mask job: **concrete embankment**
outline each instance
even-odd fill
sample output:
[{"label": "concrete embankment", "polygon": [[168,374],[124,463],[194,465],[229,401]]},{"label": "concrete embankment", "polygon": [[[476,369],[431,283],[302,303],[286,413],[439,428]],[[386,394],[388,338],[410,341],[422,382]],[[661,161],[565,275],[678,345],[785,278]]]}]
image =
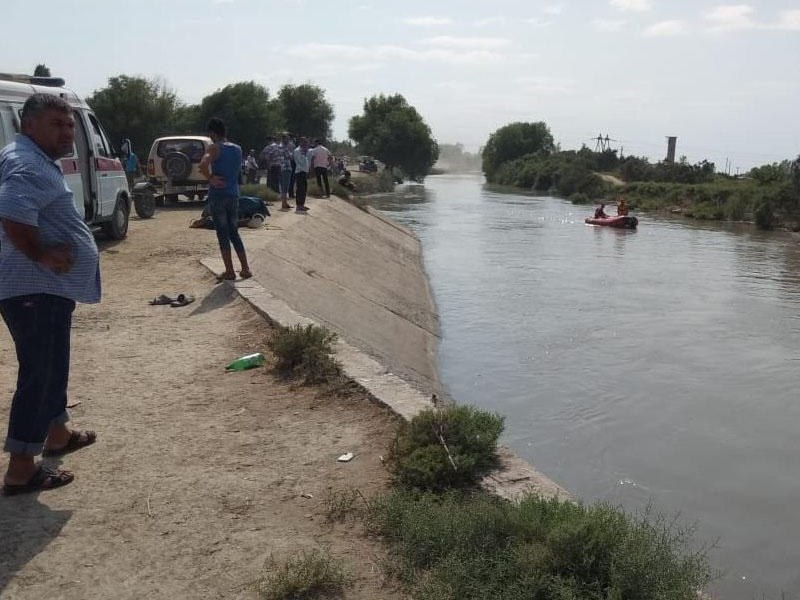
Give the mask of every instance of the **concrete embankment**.
[{"label": "concrete embankment", "polygon": [[[268,319],[282,326],[311,323],[320,323],[339,334],[337,356],[347,375],[362,385],[376,398],[407,419],[430,406],[432,393],[442,394],[437,376],[436,361],[438,321],[423,265],[421,244],[411,231],[369,209],[365,211],[337,198],[313,201],[309,216],[275,211],[266,230],[244,237],[256,277],[234,284],[239,293]],[[501,496],[512,498],[525,491],[533,491],[546,496],[570,497],[567,492],[506,449],[501,449],[503,468],[486,479],[484,486]],[[203,260],[205,266],[217,273],[222,271],[221,261],[215,257]]]}]

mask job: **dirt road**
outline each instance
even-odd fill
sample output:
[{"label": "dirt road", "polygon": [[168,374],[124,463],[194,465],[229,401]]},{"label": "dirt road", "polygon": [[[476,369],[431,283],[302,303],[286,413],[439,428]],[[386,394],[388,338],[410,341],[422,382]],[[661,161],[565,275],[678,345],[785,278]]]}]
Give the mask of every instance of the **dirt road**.
[{"label": "dirt road", "polygon": [[[81,402],[72,412],[73,425],[98,430],[97,444],[64,458],[63,465],[76,473],[76,480],[66,488],[33,496],[0,498],[0,598],[29,599],[256,598],[252,585],[271,554],[279,559],[302,549],[325,547],[348,563],[355,579],[345,598],[360,600],[404,598],[397,590],[386,586],[379,564],[385,557],[380,545],[362,536],[358,526],[325,523],[326,493],[354,486],[368,496],[387,484],[379,456],[384,455],[394,429],[395,418],[358,391],[345,398],[328,396],[313,388],[294,389],[272,377],[268,367],[238,374],[225,374],[222,367],[234,357],[264,348],[271,328],[225,284],[218,285],[198,261],[217,252],[213,232],[187,229],[189,219],[200,211],[196,206],[161,210],[152,221],[132,219],[128,240],[118,243],[101,242],[104,298],[100,305],[78,307],[74,324],[70,403]],[[4,326],[0,330],[0,423],[4,433],[16,369],[13,346]],[[198,301],[183,308],[147,305],[155,295],[192,292]],[[336,457],[349,450],[357,456],[351,463],[337,463]],[[271,232],[244,230],[245,241]]]}]

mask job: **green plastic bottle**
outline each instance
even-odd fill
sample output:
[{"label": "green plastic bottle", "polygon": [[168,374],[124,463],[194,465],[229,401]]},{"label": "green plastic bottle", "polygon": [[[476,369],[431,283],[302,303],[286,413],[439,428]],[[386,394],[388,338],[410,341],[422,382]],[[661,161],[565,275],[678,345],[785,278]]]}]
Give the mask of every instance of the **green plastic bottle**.
[{"label": "green plastic bottle", "polygon": [[259,352],[252,354],[246,355],[236,359],[226,366],[226,371],[241,371],[261,366],[265,364],[265,356]]}]

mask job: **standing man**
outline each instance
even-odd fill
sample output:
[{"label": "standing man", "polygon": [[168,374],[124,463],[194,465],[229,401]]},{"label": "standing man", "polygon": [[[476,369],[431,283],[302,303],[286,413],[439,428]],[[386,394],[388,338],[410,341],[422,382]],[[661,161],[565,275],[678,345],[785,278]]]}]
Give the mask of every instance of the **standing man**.
[{"label": "standing man", "polygon": [[239,186],[238,181],[242,160],[242,151],[239,146],[228,141],[226,127],[221,119],[214,117],[208,121],[207,130],[213,143],[203,157],[199,167],[200,171],[209,181],[208,206],[215,228],[225,269],[219,280],[236,280],[236,275],[232,261],[231,244],[236,252],[241,265],[240,276],[244,279],[252,277],[243,243],[238,232],[238,208]]},{"label": "standing man", "polygon": [[246,159],[245,164],[246,175],[248,184],[253,184],[257,183],[258,163],[255,154],[255,150],[251,149]]},{"label": "standing man", "polygon": [[133,190],[134,182],[140,171],[140,163],[137,155],[133,152],[131,140],[126,138],[122,140],[121,147],[121,151],[123,155],[123,163],[128,184],[130,190]]},{"label": "standing man", "polygon": [[305,205],[307,190],[308,173],[310,166],[308,142],[307,138],[301,137],[298,144],[293,153],[293,159],[296,165],[294,171],[296,187],[296,213],[304,213],[309,210]]},{"label": "standing man", "polygon": [[328,176],[328,170],[332,161],[332,154],[326,147],[322,145],[321,140],[317,139],[315,142],[315,146],[311,152],[312,158],[312,164],[315,173],[317,184],[321,194],[323,191],[323,180],[324,182],[324,197],[330,198],[330,188]]},{"label": "standing man", "polygon": [[18,379],[13,398],[4,450],[11,455],[4,481],[3,495],[11,495],[53,489],[70,483],[74,477],[70,471],[46,468],[34,461],[36,455],[61,456],[96,442],[96,432],[68,429],[67,394],[70,357],[71,321],[76,302],[98,303],[101,295],[98,251],[92,234],[75,208],[74,200],[56,160],[73,152],[75,122],[70,105],[58,96],[50,94],[33,94],[24,104],[21,115],[21,134],[0,153],[0,312],[14,342],[18,361]]},{"label": "standing man", "polygon": [[280,194],[282,206],[288,206],[288,202],[292,182],[294,165],[293,154],[295,147],[289,138],[289,133],[283,133],[281,137],[281,142],[279,146],[281,152],[282,162],[282,167],[280,185]]}]

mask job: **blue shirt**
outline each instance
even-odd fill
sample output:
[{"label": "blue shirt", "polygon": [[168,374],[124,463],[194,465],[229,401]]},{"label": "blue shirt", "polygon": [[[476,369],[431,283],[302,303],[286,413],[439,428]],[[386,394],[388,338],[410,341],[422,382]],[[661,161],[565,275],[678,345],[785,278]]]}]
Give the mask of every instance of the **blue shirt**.
[{"label": "blue shirt", "polygon": [[293,152],[293,156],[296,165],[295,172],[303,172],[308,173],[309,171],[310,163],[309,150],[303,151],[299,145]]},{"label": "blue shirt", "polygon": [[208,198],[231,197],[239,197],[239,187],[238,182],[241,171],[242,157],[242,150],[238,145],[228,142],[216,144],[220,150],[217,157],[213,162],[211,166],[212,175],[224,177],[225,182],[225,186],[221,188],[209,187]]},{"label": "blue shirt", "polygon": [[125,160],[125,171],[129,173],[134,173],[137,171],[139,163],[138,157],[134,152],[129,152],[129,153]]},{"label": "blue shirt", "polygon": [[38,228],[41,245],[70,244],[74,262],[69,272],[58,274],[31,260],[16,248],[0,225],[0,300],[23,295],[43,293],[59,296],[83,303],[98,303],[101,293],[98,250],[92,233],[75,208],[73,196],[57,163],[47,156],[29,137],[19,134],[14,141],[0,151],[0,219],[6,219]]}]

